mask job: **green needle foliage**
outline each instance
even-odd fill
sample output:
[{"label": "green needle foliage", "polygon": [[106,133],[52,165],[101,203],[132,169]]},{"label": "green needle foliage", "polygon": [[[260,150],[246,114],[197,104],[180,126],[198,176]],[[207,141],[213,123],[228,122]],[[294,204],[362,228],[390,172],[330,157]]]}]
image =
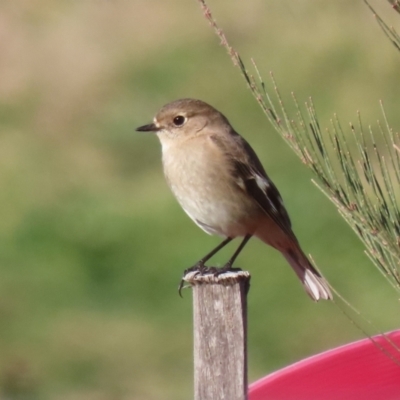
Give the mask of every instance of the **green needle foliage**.
[{"label": "green needle foliage", "polygon": [[[252,60],[256,78],[250,74],[236,50],[230,46],[224,33],[218,26],[204,0],[199,0],[205,15],[219,37],[222,45],[226,48],[234,64],[238,66],[252,93],[273,126],[305,164],[312,170],[316,177],[314,182],[335,205],[341,215],[356,233],[366,247],[366,252],[369,257],[396,290],[400,291],[400,214],[399,205],[400,169],[400,135],[391,128],[387,120],[382,103],[383,124],[378,121],[378,127],[373,130],[371,126],[365,128],[358,113],[357,125],[350,124],[346,131],[342,127],[336,114],[328,127],[322,131],[312,99],[305,103],[304,112],[293,94],[293,99],[296,111],[292,117],[287,110],[271,73],[271,77],[274,87],[274,101],[268,91],[254,61]],[[368,3],[364,0],[366,4],[375,15],[379,24],[388,38],[400,51],[400,37],[393,28],[389,28]],[[399,3],[392,1],[393,9],[399,12],[400,8]]]},{"label": "green needle foliage", "polygon": [[[373,13],[377,21],[384,33],[397,49],[398,50],[400,50],[400,37],[397,33],[395,29],[393,27],[389,27],[382,18],[378,15],[374,9],[369,3],[367,0],[364,0],[364,2]],[[400,14],[400,2],[397,0],[388,0],[391,5],[392,3],[392,8]]]}]

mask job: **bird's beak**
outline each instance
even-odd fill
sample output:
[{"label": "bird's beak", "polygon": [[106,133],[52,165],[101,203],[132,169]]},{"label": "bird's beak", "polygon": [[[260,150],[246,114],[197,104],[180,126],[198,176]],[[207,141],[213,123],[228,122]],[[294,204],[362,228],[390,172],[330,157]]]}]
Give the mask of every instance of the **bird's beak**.
[{"label": "bird's beak", "polygon": [[152,123],[150,124],[149,124],[136,128],[136,131],[147,132],[156,132],[161,129],[158,127],[153,123]]}]

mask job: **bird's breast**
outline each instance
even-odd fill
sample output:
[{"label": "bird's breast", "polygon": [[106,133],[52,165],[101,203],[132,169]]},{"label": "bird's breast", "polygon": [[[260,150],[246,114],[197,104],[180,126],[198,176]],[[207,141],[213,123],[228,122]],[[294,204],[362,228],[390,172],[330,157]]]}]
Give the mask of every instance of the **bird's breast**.
[{"label": "bird's breast", "polygon": [[180,146],[163,146],[163,166],[167,182],[183,209],[200,227],[210,234],[218,234],[224,236],[242,236],[249,233],[249,222],[259,210],[252,199],[236,184],[230,161],[227,157],[204,138],[204,141],[198,140],[191,140],[184,143]]}]

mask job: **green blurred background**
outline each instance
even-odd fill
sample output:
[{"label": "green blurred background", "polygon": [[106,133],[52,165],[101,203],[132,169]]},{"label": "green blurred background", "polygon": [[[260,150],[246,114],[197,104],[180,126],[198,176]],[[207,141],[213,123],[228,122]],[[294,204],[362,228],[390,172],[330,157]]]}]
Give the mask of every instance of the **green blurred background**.
[{"label": "green blurred background", "polygon": [[[310,174],[269,125],[204,18],[196,0],[15,0],[0,3],[0,219],[0,371],[1,399],[123,400],[184,399],[192,398],[192,319],[190,290],[185,291],[183,300],[176,293],[181,273],[220,241],[204,234],[182,212],[166,186],[161,172],[159,140],[153,135],[134,132],[135,127],[149,122],[161,105],[181,97],[201,98],[221,110],[253,145],[282,194],[304,250],[311,253],[330,282],[383,331],[398,326],[398,298],[363,253],[363,247],[326,198],[310,183]],[[367,125],[381,118],[378,100],[383,99],[390,122],[397,129],[400,123],[398,108],[399,54],[387,40],[362,1],[275,0],[209,1],[215,17],[245,61],[254,56],[266,81],[272,69],[284,98],[289,105],[292,90],[303,103],[311,94],[324,127],[336,111],[344,125],[354,120],[359,109]],[[249,377],[251,381],[296,360],[364,336],[332,302],[312,303],[279,253],[254,240],[247,247],[236,264],[252,272],[252,285],[249,297]],[[372,2],[390,24],[398,22],[386,0]],[[215,265],[222,265],[233,250],[234,244],[215,257]]]}]

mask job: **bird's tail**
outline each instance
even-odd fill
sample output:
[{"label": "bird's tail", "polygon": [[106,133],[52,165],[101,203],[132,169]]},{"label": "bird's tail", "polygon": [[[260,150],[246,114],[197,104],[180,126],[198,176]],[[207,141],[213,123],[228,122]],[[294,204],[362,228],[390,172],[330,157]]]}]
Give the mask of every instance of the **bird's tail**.
[{"label": "bird's tail", "polygon": [[315,301],[322,299],[329,300],[333,298],[327,282],[314,267],[303,252],[298,245],[282,252],[282,253],[289,263],[301,281],[308,295]]}]

